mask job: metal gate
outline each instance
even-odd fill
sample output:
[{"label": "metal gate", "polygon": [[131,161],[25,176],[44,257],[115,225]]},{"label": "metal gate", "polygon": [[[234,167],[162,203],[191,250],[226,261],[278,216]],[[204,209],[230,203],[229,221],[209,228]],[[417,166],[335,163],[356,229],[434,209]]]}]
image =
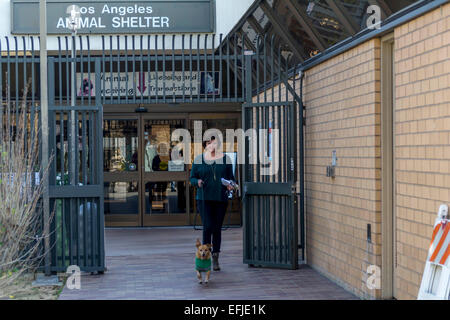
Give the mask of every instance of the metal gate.
[{"label": "metal gate", "polygon": [[[69,265],[77,265],[82,271],[95,272],[101,272],[105,271],[103,192],[103,141],[102,122],[103,112],[100,100],[100,60],[96,59],[88,63],[87,68],[84,72],[90,83],[95,83],[95,94],[89,90],[87,96],[77,93],[78,99],[72,96],[72,100],[68,99],[73,91],[71,84],[76,83],[75,74],[71,71],[72,65],[78,73],[83,73],[83,62],[79,58],[61,57],[57,59],[50,57],[48,61],[49,84],[54,84],[49,86],[49,148],[52,157],[50,163],[49,182],[50,211],[53,215],[50,241],[51,255],[51,266],[50,271],[65,272]],[[91,69],[96,72],[91,75]],[[92,75],[96,79],[89,79]]]},{"label": "metal gate", "polygon": [[[281,55],[276,56],[279,60],[275,63],[273,46],[269,46],[269,57],[266,56],[266,50],[261,54],[248,53],[245,60],[245,75],[246,101],[242,109],[242,126],[245,133],[243,159],[243,201],[244,263],[255,266],[287,268],[294,269],[298,268],[298,250],[299,246],[298,229],[298,198],[302,199],[297,192],[297,148],[302,149],[297,143],[297,135],[300,135],[300,145],[302,141],[301,129],[297,128],[297,109],[294,101],[288,101],[296,99],[295,88],[290,90],[294,98],[289,97],[287,88],[289,87],[287,71],[289,68],[281,62]],[[277,84],[278,97],[279,101],[275,101],[275,88]],[[281,86],[285,86],[286,96],[282,95]],[[303,254],[304,242],[300,238],[300,245]],[[266,85],[269,79],[271,86]]]},{"label": "metal gate", "polygon": [[245,142],[246,148],[243,178],[243,194],[244,202],[243,206],[244,228],[244,263],[261,266],[288,268],[296,269],[298,264],[297,233],[297,217],[295,187],[295,160],[294,156],[295,138],[294,122],[295,116],[293,102],[272,102],[268,103],[257,103],[243,104],[243,125],[247,138]]}]

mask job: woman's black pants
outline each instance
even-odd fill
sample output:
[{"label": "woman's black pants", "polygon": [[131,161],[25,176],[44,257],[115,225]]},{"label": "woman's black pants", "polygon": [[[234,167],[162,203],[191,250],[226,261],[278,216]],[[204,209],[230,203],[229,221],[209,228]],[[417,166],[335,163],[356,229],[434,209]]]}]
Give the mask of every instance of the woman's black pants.
[{"label": "woman's black pants", "polygon": [[221,231],[227,207],[227,202],[203,200],[197,200],[197,207],[200,212],[201,217],[203,226],[203,244],[212,244],[212,253],[220,252],[221,242]]}]

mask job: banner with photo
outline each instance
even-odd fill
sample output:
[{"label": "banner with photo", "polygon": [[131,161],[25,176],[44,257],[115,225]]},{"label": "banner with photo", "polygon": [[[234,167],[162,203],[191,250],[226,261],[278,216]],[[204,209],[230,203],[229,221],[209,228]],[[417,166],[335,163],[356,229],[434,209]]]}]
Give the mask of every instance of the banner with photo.
[{"label": "banner with photo", "polygon": [[[173,72],[169,71],[164,74],[161,72],[140,72],[102,73],[100,76],[101,89],[100,90],[102,96],[111,96],[116,97],[121,96],[164,96],[162,95],[170,96],[174,95],[178,96],[201,95],[216,95],[220,94],[220,72],[186,72],[177,71]],[[81,73],[77,73],[77,97],[95,96],[95,73],[90,74],[84,73],[82,78]]]}]

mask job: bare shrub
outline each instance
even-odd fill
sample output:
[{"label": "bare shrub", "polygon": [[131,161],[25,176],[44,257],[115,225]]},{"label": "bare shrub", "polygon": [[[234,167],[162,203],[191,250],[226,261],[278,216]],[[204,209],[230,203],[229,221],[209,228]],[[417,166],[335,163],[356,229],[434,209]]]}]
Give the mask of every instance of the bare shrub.
[{"label": "bare shrub", "polygon": [[[39,153],[40,147],[38,129],[40,127],[36,116],[33,120],[27,112],[26,98],[13,111],[9,102],[4,110],[0,110],[2,114],[0,136],[0,282],[0,296],[7,294],[7,289],[23,272],[32,272],[40,263],[44,255],[42,248],[44,238],[49,235],[45,233],[42,223],[42,211],[41,200],[43,193],[43,179],[47,179],[48,168],[41,170],[39,162]],[[24,89],[24,97],[27,97],[27,89]]]}]

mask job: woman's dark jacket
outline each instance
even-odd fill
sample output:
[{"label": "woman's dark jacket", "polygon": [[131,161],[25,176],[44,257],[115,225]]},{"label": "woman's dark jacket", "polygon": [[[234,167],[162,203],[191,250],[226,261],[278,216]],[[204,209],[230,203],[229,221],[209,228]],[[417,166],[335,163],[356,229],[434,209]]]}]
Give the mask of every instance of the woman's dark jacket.
[{"label": "woman's dark jacket", "polygon": [[[221,178],[234,181],[233,168],[230,157],[226,155],[221,158],[212,161],[204,159],[203,154],[196,157],[192,166],[190,174],[190,183],[199,190],[197,190],[196,200],[209,200],[226,202],[228,199],[226,193],[227,188],[221,184]],[[200,178],[203,182],[203,188],[198,188],[198,181]]]}]

